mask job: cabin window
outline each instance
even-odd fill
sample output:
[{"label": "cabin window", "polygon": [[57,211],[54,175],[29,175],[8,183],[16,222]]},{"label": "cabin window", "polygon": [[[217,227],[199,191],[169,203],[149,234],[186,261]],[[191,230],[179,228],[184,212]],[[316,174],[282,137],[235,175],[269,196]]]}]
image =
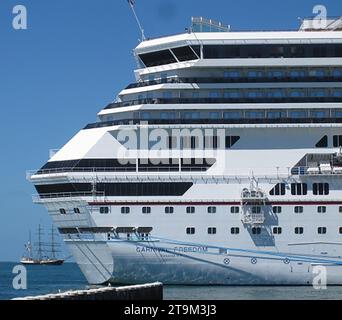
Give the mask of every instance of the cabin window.
[{"label": "cabin window", "polygon": [[109,212],[109,207],[100,207],[100,214],[108,214]]},{"label": "cabin window", "polygon": [[325,207],[327,206],[318,206],[317,208],[317,212],[320,213],[326,213],[327,208]]},{"label": "cabin window", "polygon": [[174,207],[165,207],[165,213],[168,214],[173,214],[174,212]]},{"label": "cabin window", "polygon": [[291,186],[291,194],[294,195],[307,195],[307,184],[305,183],[292,183]]},{"label": "cabin window", "polygon": [[128,207],[121,207],[121,213],[124,214],[129,214],[130,212],[130,208]]},{"label": "cabin window", "polygon": [[339,228],[339,233],[342,234],[342,227]]},{"label": "cabin window", "polygon": [[280,206],[274,206],[272,209],[272,210],[274,214],[278,214],[282,212],[282,207]]},{"label": "cabin window", "polygon": [[285,183],[279,183],[270,191],[270,195],[274,196],[275,195],[285,195],[286,191]]},{"label": "cabin window", "polygon": [[186,234],[192,235],[195,234],[195,228],[193,227],[187,227],[186,230]]},{"label": "cabin window", "polygon": [[295,206],[294,208],[294,212],[297,213],[303,213],[303,206]]},{"label": "cabin window", "polygon": [[320,141],[319,140],[315,146],[317,148],[327,148],[328,146],[328,137],[326,134]]},{"label": "cabin window", "polygon": [[253,227],[252,230],[252,234],[255,235],[260,235],[261,233],[261,228],[259,227]]},{"label": "cabin window", "polygon": [[195,212],[195,207],[187,207],[186,209],[186,213],[190,214],[194,214]]},{"label": "cabin window", "polygon": [[318,234],[326,234],[327,232],[327,228],[325,227],[318,227]]},{"label": "cabin window", "polygon": [[261,207],[259,206],[252,206],[251,208],[251,212],[254,214],[260,214],[261,212]]},{"label": "cabin window", "polygon": [[208,207],[207,210],[208,213],[216,213],[216,207]]},{"label": "cabin window", "polygon": [[273,230],[273,234],[281,234],[282,232],[282,228],[280,227],[274,227]]},{"label": "cabin window", "polygon": [[208,234],[216,234],[217,230],[216,227],[209,227],[208,230]]},{"label": "cabin window", "polygon": [[303,234],[304,230],[304,228],[302,227],[296,227],[295,230],[295,234]]},{"label": "cabin window", "polygon": [[240,207],[231,207],[230,210],[231,213],[234,214],[238,214],[240,210]]},{"label": "cabin window", "polygon": [[66,214],[66,210],[64,208],[60,208],[62,209],[59,209],[60,214],[66,215],[64,214]]},{"label": "cabin window", "polygon": [[316,195],[329,195],[329,184],[327,183],[314,183],[313,186],[313,194]]},{"label": "cabin window", "polygon": [[334,135],[333,138],[333,145],[334,147],[338,147],[342,146],[342,135]]},{"label": "cabin window", "polygon": [[231,230],[231,234],[239,234],[239,228],[237,227],[232,227]]},{"label": "cabin window", "polygon": [[151,207],[142,207],[142,213],[145,214],[150,214],[151,212]]},{"label": "cabin window", "polygon": [[74,208],[74,213],[76,214],[80,214],[80,209],[78,208]]}]

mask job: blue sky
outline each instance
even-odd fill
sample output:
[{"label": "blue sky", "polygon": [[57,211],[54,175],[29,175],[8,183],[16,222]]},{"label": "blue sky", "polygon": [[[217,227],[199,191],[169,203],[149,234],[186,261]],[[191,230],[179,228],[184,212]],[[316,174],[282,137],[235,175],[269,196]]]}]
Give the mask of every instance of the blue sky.
[{"label": "blue sky", "polygon": [[[43,207],[32,204],[31,195],[36,191],[25,179],[25,170],[38,168],[47,161],[49,149],[60,148],[85,125],[96,120],[96,113],[115,97],[116,93],[133,80],[134,60],[130,51],[138,44],[139,33],[126,0],[0,0],[0,101],[1,113],[0,138],[1,151],[0,196],[0,261],[17,261],[23,252],[23,244],[27,239],[29,229],[34,230],[39,222],[49,227],[51,221]],[[335,0],[318,1],[304,0],[275,1],[271,0],[241,0],[237,1],[223,0],[136,0],[136,6],[147,37],[151,37],[182,32],[190,23],[191,16],[202,16],[218,20],[232,25],[232,30],[243,30],[296,29],[299,23],[297,17],[311,16],[313,5],[322,4],[327,7],[329,15],[334,16],[342,15],[342,2]],[[12,27],[12,8],[19,4],[26,5],[28,12],[28,31],[15,31]]]}]

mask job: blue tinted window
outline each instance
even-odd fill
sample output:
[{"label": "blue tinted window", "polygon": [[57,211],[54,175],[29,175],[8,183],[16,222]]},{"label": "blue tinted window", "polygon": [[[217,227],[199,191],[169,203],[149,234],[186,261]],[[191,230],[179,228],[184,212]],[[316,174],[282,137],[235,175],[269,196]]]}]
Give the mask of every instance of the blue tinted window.
[{"label": "blue tinted window", "polygon": [[218,92],[210,92],[209,95],[210,98],[219,98],[219,96],[220,96]]},{"label": "blue tinted window", "polygon": [[305,72],[303,71],[292,70],[290,73],[290,76],[293,77],[305,77]]},{"label": "blue tinted window", "polygon": [[305,95],[303,91],[291,91],[290,94],[291,97],[304,97],[304,95]]},{"label": "blue tinted window", "polygon": [[267,92],[267,96],[270,97],[279,98],[283,97],[283,92],[279,90],[280,91],[271,91]]},{"label": "blue tinted window", "polygon": [[163,98],[167,99],[172,98],[172,92],[168,91],[169,92],[163,92]]},{"label": "blue tinted window", "polygon": [[280,71],[269,71],[268,74],[269,77],[282,77],[284,76],[284,72]]},{"label": "blue tinted window", "polygon": [[263,111],[248,111],[245,113],[246,117],[246,118],[257,119],[261,119],[265,117],[265,112]]},{"label": "blue tinted window", "polygon": [[240,72],[238,71],[225,71],[224,73],[224,77],[226,78],[230,77],[231,78],[239,78],[240,76]]},{"label": "blue tinted window", "polygon": [[311,91],[310,94],[311,97],[325,97],[326,95],[325,91],[323,90],[313,90],[315,91]]},{"label": "blue tinted window", "polygon": [[306,118],[307,116],[307,112],[303,110],[302,111],[298,110],[294,110],[289,112],[290,118]]},{"label": "blue tinted window", "polygon": [[315,110],[311,111],[311,116],[315,118],[324,118],[329,117],[329,111],[325,110]]},{"label": "blue tinted window", "polygon": [[232,111],[230,112],[224,112],[224,119],[238,119],[242,118],[242,113],[238,111]]},{"label": "blue tinted window", "polygon": [[185,112],[184,114],[184,118],[187,119],[199,119],[200,117],[200,112]]},{"label": "blue tinted window", "polygon": [[247,96],[250,98],[257,98],[262,97],[262,92],[258,91],[251,91],[247,93]]},{"label": "blue tinted window", "polygon": [[336,97],[342,97],[342,91],[336,90],[333,91],[333,96]]},{"label": "blue tinted window", "polygon": [[342,70],[341,70],[337,69],[339,70],[334,70],[332,74],[334,77],[341,77],[342,75]]},{"label": "blue tinted window", "polygon": [[142,112],[141,114],[141,118],[144,119],[150,119],[151,117],[151,116],[150,112]]},{"label": "blue tinted window", "polygon": [[174,112],[161,112],[160,117],[162,119],[175,119],[176,117]]},{"label": "blue tinted window", "polygon": [[286,112],[284,111],[271,111],[267,112],[267,118],[272,119],[276,119],[286,117]]},{"label": "blue tinted window", "polygon": [[227,92],[228,97],[233,98],[239,98],[240,96],[240,92],[236,91],[234,92]]},{"label": "blue tinted window", "polygon": [[219,119],[220,117],[220,112],[210,112],[209,117],[211,119]]},{"label": "blue tinted window", "polygon": [[335,117],[340,118],[342,118],[342,110],[336,110],[335,113]]}]

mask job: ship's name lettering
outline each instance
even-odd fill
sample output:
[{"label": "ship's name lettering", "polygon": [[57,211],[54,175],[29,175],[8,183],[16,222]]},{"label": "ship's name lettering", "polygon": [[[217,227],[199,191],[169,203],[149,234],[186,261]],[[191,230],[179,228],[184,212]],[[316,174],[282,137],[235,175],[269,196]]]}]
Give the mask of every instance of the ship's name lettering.
[{"label": "ship's name lettering", "polygon": [[165,253],[171,253],[168,249],[160,248],[141,247],[137,246],[136,248],[136,252],[139,253],[147,253],[151,252],[153,253],[157,252],[162,253],[160,252]]},{"label": "ship's name lettering", "polygon": [[172,249],[161,248],[157,248],[143,247],[137,246],[136,248],[136,252],[139,253],[155,253],[155,252],[172,254],[172,252],[176,253],[179,252],[185,252],[183,253],[190,252],[194,253],[199,252],[207,252],[208,250],[208,248],[203,246],[198,247],[194,246],[184,246],[175,247]]},{"label": "ship's name lettering", "polygon": [[175,247],[174,250],[176,252],[194,252],[192,253],[199,252],[207,252],[208,250],[208,248],[206,247],[186,246],[182,247]]}]

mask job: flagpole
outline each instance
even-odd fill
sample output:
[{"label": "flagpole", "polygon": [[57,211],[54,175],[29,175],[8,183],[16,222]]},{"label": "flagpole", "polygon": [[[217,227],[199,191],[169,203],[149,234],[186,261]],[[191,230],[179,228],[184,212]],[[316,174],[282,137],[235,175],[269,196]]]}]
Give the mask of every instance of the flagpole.
[{"label": "flagpole", "polygon": [[128,0],[128,2],[132,10],[132,11],[137,23],[140,30],[141,31],[142,41],[145,41],[146,39],[144,32],[144,29],[143,29],[139,19],[136,13],[134,6],[134,1],[132,0]]}]

